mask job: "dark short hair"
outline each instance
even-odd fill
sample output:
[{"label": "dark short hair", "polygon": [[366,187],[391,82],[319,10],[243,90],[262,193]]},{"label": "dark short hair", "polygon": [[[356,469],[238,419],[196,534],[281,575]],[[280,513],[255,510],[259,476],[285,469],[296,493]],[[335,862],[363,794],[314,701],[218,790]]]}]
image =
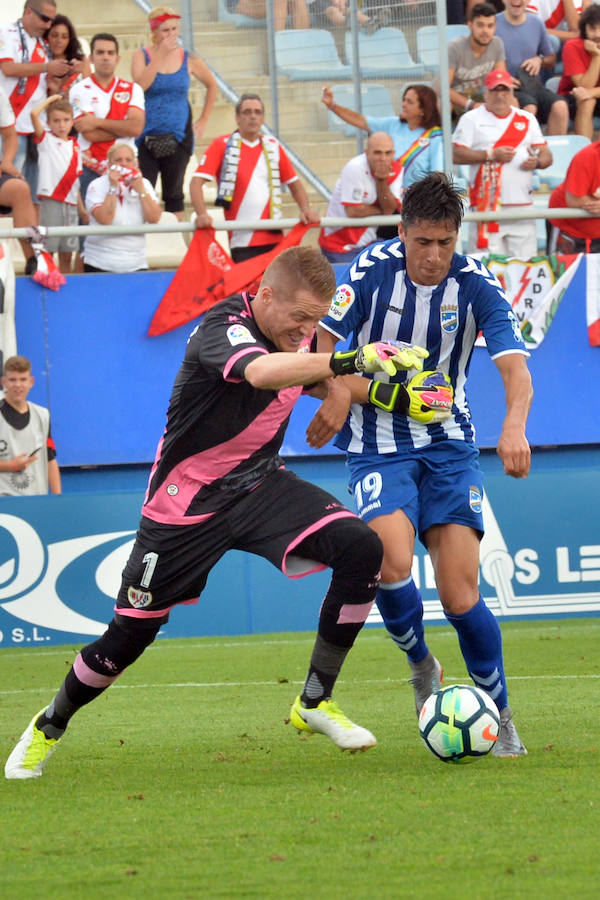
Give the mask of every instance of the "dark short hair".
[{"label": "dark short hair", "polygon": [[262,99],[258,94],[254,93],[243,93],[240,97],[235,107],[235,111],[236,115],[240,114],[243,103],[248,100],[256,100],[260,102],[264,114],[264,103]]},{"label": "dark short hair", "polygon": [[115,44],[117,55],[119,52],[119,46],[117,38],[113,34],[107,33],[96,33],[92,38],[90,43],[91,51],[93,54],[95,43],[98,41],[110,41]]},{"label": "dark short hair", "polygon": [[495,6],[488,2],[482,2],[474,5],[468,14],[467,21],[472,21],[477,18],[484,17],[488,18],[496,16],[497,10]]},{"label": "dark short hair", "polygon": [[419,105],[423,113],[422,128],[427,129],[437,126],[440,127],[441,123],[440,115],[437,104],[437,96],[431,87],[423,84],[411,84],[406,87],[402,96],[404,98],[410,89],[416,93]]},{"label": "dark short hair", "polygon": [[600,24],[600,4],[592,4],[582,13],[578,24],[580,36],[584,41],[586,38],[586,28],[587,24],[594,25]]},{"label": "dark short hair", "polygon": [[82,48],[71,20],[66,16],[61,14],[57,14],[53,21],[44,34],[44,40],[48,41],[48,37],[51,30],[58,25],[62,25],[67,28],[69,36],[69,42],[65,50],[65,59],[70,60],[74,59],[83,60],[84,56]]},{"label": "dark short hair", "polygon": [[449,178],[442,172],[432,172],[422,179],[414,183],[407,189],[402,201],[401,220],[404,227],[408,227],[422,221],[442,222],[446,221],[451,222],[458,232],[463,216],[463,203],[460,195]]}]

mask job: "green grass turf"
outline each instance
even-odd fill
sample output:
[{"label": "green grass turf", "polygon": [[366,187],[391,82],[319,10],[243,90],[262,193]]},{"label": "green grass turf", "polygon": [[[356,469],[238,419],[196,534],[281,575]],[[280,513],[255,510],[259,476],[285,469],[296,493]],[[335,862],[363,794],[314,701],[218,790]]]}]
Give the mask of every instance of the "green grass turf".
[{"label": "green grass turf", "polygon": [[[164,640],[153,646],[108,692],[78,714],[40,780],[1,782],[0,895],[5,900],[33,898],[351,898],[595,898],[600,896],[598,787],[600,720],[598,712],[600,618],[503,624],[511,704],[529,756],[517,759],[485,758],[470,765],[443,764],[427,752],[418,734],[406,662],[381,629],[364,630],[346,663],[334,695],[346,713],[378,735],[379,746],[363,754],[343,754],[323,736],[301,737],[284,720],[303,679],[313,642],[313,635],[297,634],[215,639]],[[0,651],[0,747],[3,761],[33,714],[50,700],[74,657],[74,647]],[[446,683],[467,680],[453,630],[430,626],[428,643],[445,666]]]}]

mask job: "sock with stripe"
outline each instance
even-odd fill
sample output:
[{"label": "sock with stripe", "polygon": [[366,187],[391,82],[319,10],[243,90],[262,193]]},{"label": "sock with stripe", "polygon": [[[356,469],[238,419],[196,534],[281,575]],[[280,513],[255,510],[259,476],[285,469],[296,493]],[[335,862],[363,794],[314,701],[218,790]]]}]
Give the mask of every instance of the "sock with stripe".
[{"label": "sock with stripe", "polygon": [[376,602],[385,625],[392,638],[399,647],[407,653],[409,659],[415,663],[422,661],[428,654],[428,648],[424,638],[423,607],[421,595],[414,582],[413,577],[409,577],[401,581],[389,584],[380,584],[376,598]]},{"label": "sock with stripe", "polygon": [[495,702],[499,710],[504,709],[508,704],[503,661],[501,632],[498,623],[480,595],[477,603],[464,614],[456,615],[445,613],[447,619],[457,632],[460,648],[469,674],[477,686],[486,692]]}]

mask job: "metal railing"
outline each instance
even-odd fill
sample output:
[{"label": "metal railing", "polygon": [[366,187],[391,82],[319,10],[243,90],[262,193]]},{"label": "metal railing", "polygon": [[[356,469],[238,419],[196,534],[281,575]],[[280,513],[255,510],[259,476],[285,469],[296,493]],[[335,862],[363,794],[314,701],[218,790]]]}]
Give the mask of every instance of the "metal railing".
[{"label": "metal railing", "polygon": [[[192,232],[196,230],[195,222],[160,222],[156,224],[122,225],[52,226],[45,229],[49,237],[58,237],[72,235],[82,236],[95,235],[135,235],[151,233],[180,233]],[[580,209],[566,208],[553,208],[551,209],[531,209],[524,218],[522,210],[502,210],[479,213],[466,212],[463,222],[518,221],[525,219],[559,219],[598,218]],[[299,222],[299,218],[284,218],[275,220],[235,220],[215,222],[213,227],[217,231],[250,230],[278,230],[291,228]],[[332,217],[321,217],[320,227],[367,227],[385,225],[397,225],[401,220],[400,215],[386,216],[381,215],[362,218]],[[0,228],[0,239],[17,238],[28,238],[28,228]]]}]

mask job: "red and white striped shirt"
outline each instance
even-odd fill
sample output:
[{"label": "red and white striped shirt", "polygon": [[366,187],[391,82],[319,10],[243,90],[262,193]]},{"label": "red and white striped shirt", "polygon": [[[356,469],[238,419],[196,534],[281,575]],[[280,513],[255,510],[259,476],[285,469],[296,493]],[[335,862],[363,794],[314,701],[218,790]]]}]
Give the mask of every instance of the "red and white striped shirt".
[{"label": "red and white striped shirt", "polygon": [[39,170],[37,194],[39,198],[46,198],[76,206],[79,188],[79,176],[81,172],[81,155],[78,142],[74,139],[62,140],[50,132],[44,132],[40,139],[36,138],[38,146],[38,162]]},{"label": "red and white striped shirt", "polygon": [[[251,142],[241,139],[240,156],[231,204],[224,214],[226,220],[240,219],[253,220],[270,219],[270,208],[271,194],[268,169],[261,139]],[[206,180],[218,182],[225,155],[229,135],[224,135],[211,142],[193,177],[200,176]],[[280,234],[266,231],[235,231],[230,234],[230,244],[231,248],[254,246],[274,243],[280,239]],[[296,181],[298,177],[284,149],[274,137],[265,134],[264,140],[278,150],[279,171],[281,184],[289,184]]]}]

